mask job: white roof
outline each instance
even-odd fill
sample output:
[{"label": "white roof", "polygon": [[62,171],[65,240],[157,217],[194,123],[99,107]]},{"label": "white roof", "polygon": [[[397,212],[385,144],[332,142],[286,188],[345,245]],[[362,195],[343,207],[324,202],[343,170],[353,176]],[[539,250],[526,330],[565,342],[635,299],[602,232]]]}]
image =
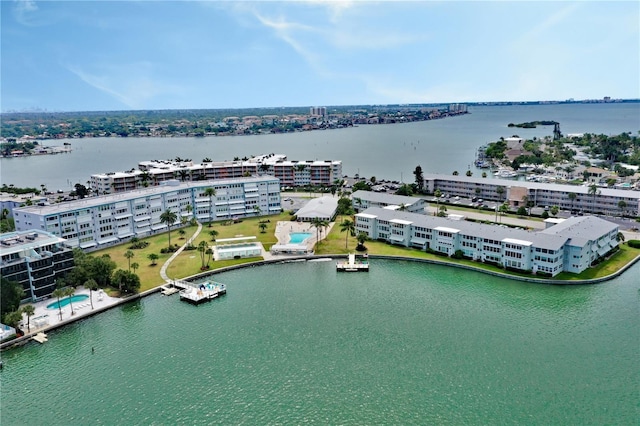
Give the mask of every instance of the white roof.
[{"label": "white roof", "polygon": [[388,222],[395,223],[403,225],[409,225],[413,223],[413,222],[405,220],[397,219],[393,219]]},{"label": "white roof", "polygon": [[359,213],[354,216],[360,217],[372,219],[376,218],[378,216],[374,215],[365,213]]},{"label": "white roof", "polygon": [[459,233],[460,231],[461,230],[445,227],[439,226],[434,228],[435,230],[440,231],[454,233]]},{"label": "white roof", "polygon": [[521,245],[526,246],[531,246],[533,243],[529,241],[522,240],[510,238],[504,238],[502,241],[506,243]]}]

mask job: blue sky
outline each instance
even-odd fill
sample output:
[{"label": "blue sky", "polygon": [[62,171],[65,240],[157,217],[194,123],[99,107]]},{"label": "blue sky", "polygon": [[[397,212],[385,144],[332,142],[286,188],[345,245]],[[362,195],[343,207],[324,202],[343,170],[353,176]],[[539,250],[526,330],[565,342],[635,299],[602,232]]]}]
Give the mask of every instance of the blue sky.
[{"label": "blue sky", "polygon": [[549,100],[640,97],[640,2],[513,2],[411,1],[407,2],[327,1],[267,2],[194,1],[1,1],[1,47],[0,107],[2,111],[40,109],[52,111],[257,107],[490,101]]}]

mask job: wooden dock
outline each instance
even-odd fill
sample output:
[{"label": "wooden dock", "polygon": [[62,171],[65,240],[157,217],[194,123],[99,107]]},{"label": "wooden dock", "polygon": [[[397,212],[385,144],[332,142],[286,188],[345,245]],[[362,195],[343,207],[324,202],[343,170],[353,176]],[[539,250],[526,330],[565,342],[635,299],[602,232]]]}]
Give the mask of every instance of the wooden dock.
[{"label": "wooden dock", "polygon": [[336,262],[336,270],[339,272],[369,272],[369,263],[367,257],[363,257],[358,259],[355,254],[349,254],[347,262]]}]

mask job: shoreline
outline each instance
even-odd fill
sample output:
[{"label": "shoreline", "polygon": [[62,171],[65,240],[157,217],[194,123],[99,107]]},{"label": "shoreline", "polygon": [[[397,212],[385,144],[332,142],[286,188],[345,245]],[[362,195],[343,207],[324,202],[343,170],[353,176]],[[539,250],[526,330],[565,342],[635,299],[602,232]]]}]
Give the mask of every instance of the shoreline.
[{"label": "shoreline", "polygon": [[[397,261],[409,261],[428,264],[433,264],[451,267],[458,267],[466,270],[483,273],[493,276],[534,284],[559,285],[593,285],[611,280],[621,275],[637,263],[640,259],[640,253],[617,271],[603,277],[589,279],[567,280],[548,279],[515,275],[502,272],[488,270],[470,265],[465,265],[437,259],[424,259],[412,257],[389,255],[370,255],[368,259],[379,259]],[[145,297],[159,292],[166,282],[153,288],[125,298],[118,298],[113,302],[99,308],[76,315],[55,324],[48,325],[32,331],[12,340],[0,344],[0,352],[25,345],[38,333],[46,333],[93,316],[122,305],[139,300]],[[245,268],[284,263],[306,261],[317,259],[338,259],[347,258],[348,254],[327,254],[325,255],[295,256],[283,258],[263,260],[224,267],[181,278],[185,281],[191,281],[204,278],[222,273]]]}]

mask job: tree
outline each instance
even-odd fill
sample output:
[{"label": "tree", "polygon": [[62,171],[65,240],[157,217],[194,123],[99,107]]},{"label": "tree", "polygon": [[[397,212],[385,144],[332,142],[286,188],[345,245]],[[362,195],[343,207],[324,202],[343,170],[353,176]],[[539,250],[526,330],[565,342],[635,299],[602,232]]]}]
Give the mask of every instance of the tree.
[{"label": "tree", "polygon": [[367,250],[364,244],[368,239],[368,236],[366,232],[359,232],[357,236],[358,246],[357,244],[356,250],[359,251],[365,251]]},{"label": "tree", "polygon": [[[186,231],[183,229],[179,229],[178,232],[180,236],[180,239],[184,239],[185,237]],[[186,223],[186,218],[184,218],[182,219],[185,220]]]},{"label": "tree", "polygon": [[571,192],[568,195],[568,197],[571,201],[571,206],[572,214],[574,209],[573,210],[575,200],[577,197],[577,195],[575,193]]},{"label": "tree", "polygon": [[21,312],[25,314],[27,316],[28,322],[28,332],[30,332],[30,317],[34,315],[35,311],[35,307],[30,304],[26,304],[28,305],[23,306],[21,310]]},{"label": "tree", "polygon": [[157,263],[157,261],[159,258],[158,254],[154,253],[150,253],[147,257],[151,262],[151,266],[155,266]]},{"label": "tree", "polygon": [[594,183],[595,184],[591,184],[588,188],[588,194],[592,196],[592,213],[595,212],[595,200],[596,196],[598,193],[598,188],[596,184]]},{"label": "tree", "polygon": [[87,188],[83,185],[79,183],[78,183],[74,185],[75,189],[75,192],[77,196],[81,199],[85,198],[88,193],[88,192]]},{"label": "tree", "polygon": [[473,173],[472,172],[469,168],[466,172],[466,176],[469,177],[471,177]]},{"label": "tree", "polygon": [[624,200],[620,200],[618,203],[618,207],[621,211],[621,216],[624,216],[626,207],[627,207],[627,204]]},{"label": "tree", "polygon": [[501,215],[501,216],[507,213],[508,213],[510,208],[508,203],[504,202],[499,208],[499,211]]},{"label": "tree", "polygon": [[215,242],[218,235],[219,234],[217,230],[214,229],[209,231],[209,235],[211,236],[211,241]]},{"label": "tree", "polygon": [[205,268],[205,253],[208,246],[207,242],[203,240],[198,245],[197,249],[200,254],[201,260],[201,269],[204,270]]},{"label": "tree", "polygon": [[135,262],[131,264],[131,268],[133,269],[133,273],[135,274],[140,265],[136,262]]},{"label": "tree", "polygon": [[97,282],[93,279],[88,279],[84,284],[85,289],[88,289],[90,293],[90,298],[91,308],[94,309],[92,301],[92,292],[97,290],[98,286]]},{"label": "tree", "polygon": [[523,216],[527,215],[527,210],[524,206],[520,206],[517,211],[517,213],[519,216]]},{"label": "tree", "polygon": [[459,174],[460,173],[456,170],[453,171],[453,176],[458,176]]},{"label": "tree", "polygon": [[169,248],[171,249],[171,245],[170,234],[171,226],[176,222],[177,218],[177,217],[176,213],[172,212],[171,209],[166,209],[160,216],[160,222],[164,224],[168,227],[169,234]]},{"label": "tree", "polygon": [[365,181],[359,181],[355,183],[354,183],[352,187],[352,188],[354,192],[360,190],[367,191],[371,191],[372,189],[370,184]]},{"label": "tree", "polygon": [[317,217],[311,220],[310,224],[316,228],[317,238],[316,240],[319,245],[320,239],[320,232],[321,228],[328,226],[328,222],[325,220],[318,217]]},{"label": "tree", "polygon": [[348,247],[348,239],[349,235],[354,235],[356,230],[355,225],[353,221],[349,219],[345,219],[341,224],[340,222],[340,231],[342,232],[346,232],[345,243],[345,249],[349,248]]},{"label": "tree", "polygon": [[253,206],[253,210],[256,216],[258,216],[260,215],[262,211],[260,207],[261,206],[255,205]]},{"label": "tree", "polygon": [[212,187],[207,187],[204,191],[204,195],[208,197],[209,197],[209,222],[208,226],[210,227],[212,226],[213,218],[213,197],[216,196],[216,192],[214,188]]},{"label": "tree", "polygon": [[423,171],[420,165],[417,165],[413,173],[415,177],[415,182],[417,186],[418,190],[419,193],[423,193],[424,189],[424,176]]},{"label": "tree", "polygon": [[483,171],[482,174],[482,178],[486,178],[487,177],[487,173]]},{"label": "tree", "polygon": [[134,255],[133,251],[129,250],[128,250],[124,253],[124,257],[128,260],[128,266],[129,272],[131,269],[131,258],[135,256]]},{"label": "tree", "polygon": [[616,240],[619,242],[623,242],[625,241],[625,237],[623,233],[622,232],[618,232],[616,236]]},{"label": "tree", "polygon": [[3,277],[2,276],[0,283],[0,318],[4,317],[5,314],[10,312],[17,311],[24,293],[22,285],[18,282],[9,280]]},{"label": "tree", "polygon": [[496,191],[498,195],[500,200],[504,199],[503,198],[503,194],[505,193],[505,188],[502,186],[498,186],[496,189]]},{"label": "tree", "polygon": [[263,222],[262,222],[258,225],[260,229],[261,234],[266,232],[267,224]]},{"label": "tree", "polygon": [[135,293],[140,287],[140,280],[137,275],[125,270],[120,269],[114,272],[113,279],[113,283],[117,285],[120,293]]},{"label": "tree", "polygon": [[442,192],[438,189],[437,188],[434,192],[434,195],[436,199],[437,206],[436,211],[436,215],[439,210],[439,201],[442,196]]},{"label": "tree", "polygon": [[109,255],[105,254],[105,255],[98,257],[89,256],[86,267],[88,272],[88,278],[93,278],[97,282],[99,286],[103,288],[109,285],[112,274],[116,267],[116,263],[111,259]]},{"label": "tree", "polygon": [[354,214],[353,202],[361,206],[361,199],[357,198],[357,197],[353,199],[353,201],[349,198],[345,197],[341,197],[338,201],[338,206],[335,214],[350,216]]},{"label": "tree", "polygon": [[557,205],[553,205],[550,209],[550,211],[551,215],[555,217],[559,212],[560,209],[559,208]]},{"label": "tree", "polygon": [[14,328],[17,328],[19,323],[22,319],[22,312],[19,310],[18,310],[6,313],[3,317],[3,322],[8,325]]},{"label": "tree", "polygon": [[62,321],[62,311],[60,303],[60,299],[65,296],[65,291],[61,288],[56,288],[52,293],[52,297],[56,298],[59,310],[60,321],[61,319]]},{"label": "tree", "polygon": [[396,195],[411,196],[413,195],[413,190],[410,185],[406,184],[404,184],[400,186],[400,188],[396,191]]},{"label": "tree", "polygon": [[443,205],[439,207],[439,210],[437,214],[438,217],[446,217],[447,215],[447,207],[444,205]]},{"label": "tree", "polygon": [[209,268],[209,264],[211,261],[214,253],[211,247],[208,247],[206,251],[205,252],[208,256],[206,267]]},{"label": "tree", "polygon": [[75,288],[71,286],[69,286],[64,289],[63,288],[64,295],[68,297],[69,299],[69,303],[71,312],[71,316],[75,314],[73,309],[72,300],[73,297],[75,293]]}]

